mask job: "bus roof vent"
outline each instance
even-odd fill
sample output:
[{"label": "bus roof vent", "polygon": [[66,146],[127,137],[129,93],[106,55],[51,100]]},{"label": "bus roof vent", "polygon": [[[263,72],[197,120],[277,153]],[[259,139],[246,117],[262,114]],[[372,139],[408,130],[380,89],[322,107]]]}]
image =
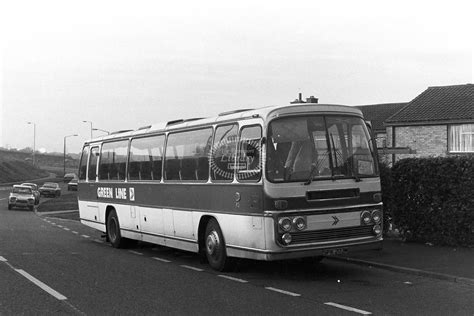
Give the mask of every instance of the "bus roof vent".
[{"label": "bus roof vent", "polygon": [[195,118],[191,118],[183,120],[183,122],[187,122],[199,120],[204,119],[202,117],[199,117]]},{"label": "bus roof vent", "polygon": [[138,130],[142,130],[151,128],[152,126],[153,125],[149,125],[145,126],[138,128]]},{"label": "bus roof vent", "polygon": [[167,126],[176,124],[184,122],[184,120],[182,119],[178,119],[176,120],[168,121],[166,125]]},{"label": "bus roof vent", "polygon": [[217,115],[219,116],[225,116],[227,115],[234,114],[247,111],[254,110],[252,109],[240,109],[236,110],[230,111],[220,113],[220,114]]},{"label": "bus roof vent", "polygon": [[126,130],[122,130],[111,132],[110,135],[112,135],[124,133],[133,131],[132,129],[128,129]]}]

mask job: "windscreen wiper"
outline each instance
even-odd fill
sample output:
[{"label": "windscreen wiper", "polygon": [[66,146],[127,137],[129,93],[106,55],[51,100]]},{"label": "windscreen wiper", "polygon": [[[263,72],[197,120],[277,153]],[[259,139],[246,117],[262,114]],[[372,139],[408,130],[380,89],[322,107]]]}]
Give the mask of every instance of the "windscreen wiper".
[{"label": "windscreen wiper", "polygon": [[304,182],[304,185],[308,185],[311,184],[316,170],[317,170],[317,165],[316,163],[312,163],[311,166],[311,170],[308,178],[306,182]]}]

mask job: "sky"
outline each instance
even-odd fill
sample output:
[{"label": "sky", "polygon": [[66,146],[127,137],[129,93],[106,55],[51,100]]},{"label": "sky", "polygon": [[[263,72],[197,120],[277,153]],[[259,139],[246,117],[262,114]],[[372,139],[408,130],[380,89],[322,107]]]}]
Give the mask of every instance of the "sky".
[{"label": "sky", "polygon": [[[215,116],[219,113],[235,109],[287,104],[302,93],[303,97],[316,96],[320,103],[359,105],[410,101],[430,86],[474,83],[474,55],[472,7],[468,1],[297,1],[120,1],[83,0],[79,1],[25,1],[17,0],[0,3],[0,146],[19,149],[32,146],[35,139],[36,150],[63,152],[65,138],[68,152],[80,152],[83,142],[90,138],[90,126],[107,131],[134,129],[154,123],[182,118]],[[102,131],[94,131],[94,136],[104,135]]]}]

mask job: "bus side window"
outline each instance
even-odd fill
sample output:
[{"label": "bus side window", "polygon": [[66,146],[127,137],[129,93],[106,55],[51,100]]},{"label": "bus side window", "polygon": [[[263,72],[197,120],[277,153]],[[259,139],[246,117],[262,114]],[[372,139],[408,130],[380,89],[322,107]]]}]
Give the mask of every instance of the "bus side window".
[{"label": "bus side window", "polygon": [[124,181],[125,179],[126,166],[128,146],[128,140],[123,140],[107,143],[103,143],[101,151],[101,158],[99,164],[99,180],[113,180]]},{"label": "bus side window", "polygon": [[239,142],[238,157],[237,164],[236,164],[238,179],[240,181],[259,181],[261,176],[261,145],[262,131],[260,125],[256,125],[252,126],[247,126],[242,128]]},{"label": "bus side window", "polygon": [[202,129],[169,134],[166,150],[165,167],[165,180],[184,181],[207,181],[209,176],[209,164],[202,161],[208,158],[208,149],[212,132],[211,128]]},{"label": "bus side window", "polygon": [[236,124],[228,125],[218,126],[215,133],[214,140],[211,151],[211,179],[214,180],[226,181],[231,182],[234,178],[236,156],[237,140],[238,129]]},{"label": "bus side window", "polygon": [[128,179],[134,181],[145,181],[150,180],[161,181],[162,165],[162,156],[164,141],[164,135],[159,135],[157,136],[145,137],[132,139],[130,147],[130,153],[128,169]]}]

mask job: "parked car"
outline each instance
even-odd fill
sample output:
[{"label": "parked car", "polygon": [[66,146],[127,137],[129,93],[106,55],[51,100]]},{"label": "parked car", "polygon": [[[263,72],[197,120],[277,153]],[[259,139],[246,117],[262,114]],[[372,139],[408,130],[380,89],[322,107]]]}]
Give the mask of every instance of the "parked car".
[{"label": "parked car", "polygon": [[77,177],[75,173],[69,173],[65,174],[63,179],[64,183],[68,183],[69,182],[73,179],[77,179]]},{"label": "parked car", "polygon": [[38,188],[38,185],[33,183],[23,183],[20,185],[24,186],[28,186],[31,187],[33,194],[35,197],[35,203],[36,205],[39,204],[41,195]]},{"label": "parked car", "polygon": [[72,179],[68,184],[67,188],[69,192],[70,191],[77,191],[78,183],[78,179]]},{"label": "parked car", "polygon": [[8,209],[10,210],[14,207],[25,207],[33,211],[35,203],[35,197],[33,194],[33,190],[28,186],[18,185],[14,185],[8,199]]},{"label": "parked car", "polygon": [[50,182],[45,182],[39,189],[40,193],[42,196],[46,196],[59,197],[61,194],[61,188],[60,188],[58,183]]}]

